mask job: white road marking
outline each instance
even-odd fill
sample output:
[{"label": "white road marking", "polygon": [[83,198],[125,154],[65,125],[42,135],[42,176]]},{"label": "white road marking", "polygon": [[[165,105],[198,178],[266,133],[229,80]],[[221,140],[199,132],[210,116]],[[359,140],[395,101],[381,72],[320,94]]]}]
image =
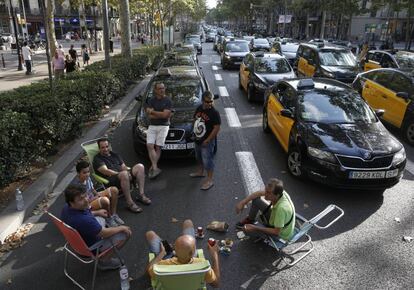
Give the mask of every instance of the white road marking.
[{"label": "white road marking", "polygon": [[407,159],[405,170],[406,170],[412,174],[414,175],[414,162],[411,161]]},{"label": "white road marking", "polygon": [[212,70],[218,70],[218,67],[214,65],[212,66]]},{"label": "white road marking", "polygon": [[210,63],[207,61],[202,61],[203,65],[204,64]]},{"label": "white road marking", "polygon": [[260,114],[254,115],[244,115],[240,116],[243,128],[250,128],[261,127],[262,125],[262,115]]},{"label": "white road marking", "polygon": [[229,97],[229,94],[225,86],[220,86],[218,87],[219,91],[221,97]]},{"label": "white road marking", "polygon": [[225,108],[226,117],[229,125],[229,127],[234,127],[239,128],[241,127],[241,123],[240,122],[237,114],[235,109],[233,108]]},{"label": "white road marking", "polygon": [[238,78],[238,74],[236,73],[231,73],[228,75],[232,78]]},{"label": "white road marking", "polygon": [[247,196],[248,195],[260,190],[263,190],[265,186],[264,185],[261,175],[254,158],[252,152],[242,151],[235,153],[237,161],[242,177],[246,191]]},{"label": "white road marking", "polygon": [[220,64],[221,63],[220,59],[219,61],[215,61],[216,64]]},{"label": "white road marking", "polygon": [[215,74],[215,80],[220,81],[222,80],[222,78],[220,74]]}]

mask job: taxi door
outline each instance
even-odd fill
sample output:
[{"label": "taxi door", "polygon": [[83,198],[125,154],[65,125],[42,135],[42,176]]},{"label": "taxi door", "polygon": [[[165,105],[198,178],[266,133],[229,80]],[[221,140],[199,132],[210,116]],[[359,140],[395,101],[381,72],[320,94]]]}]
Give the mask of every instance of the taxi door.
[{"label": "taxi door", "polygon": [[364,71],[367,71],[378,68],[381,68],[380,61],[381,63],[382,53],[378,52],[368,52],[364,66]]},{"label": "taxi door", "polygon": [[245,58],[240,66],[240,74],[241,84],[245,91],[246,90],[247,92],[247,88],[250,71],[244,69],[247,68],[252,67],[249,65],[251,62],[251,56],[246,56],[246,58]]},{"label": "taxi door", "polygon": [[381,65],[379,63],[372,60],[367,60],[369,61],[365,62],[364,67],[364,71],[367,71],[378,68],[381,68]]}]

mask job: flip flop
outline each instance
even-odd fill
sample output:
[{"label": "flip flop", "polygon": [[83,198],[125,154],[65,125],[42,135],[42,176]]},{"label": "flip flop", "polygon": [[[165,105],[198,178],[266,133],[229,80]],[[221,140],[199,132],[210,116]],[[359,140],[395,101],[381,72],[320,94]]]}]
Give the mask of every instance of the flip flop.
[{"label": "flip flop", "polygon": [[132,212],[135,213],[140,213],[144,210],[138,206],[134,203],[132,204],[127,206],[127,209]]},{"label": "flip flop", "polygon": [[193,178],[204,177],[206,176],[203,174],[200,175],[199,173],[195,172],[191,173],[188,175]]},{"label": "flip flop", "polygon": [[151,199],[150,199],[144,195],[139,194],[136,198],[137,201],[140,202],[145,205],[150,205],[151,203]]},{"label": "flip flop", "polygon": [[210,188],[214,186],[214,183],[212,182],[208,182],[202,186],[201,189],[201,190],[205,190],[205,191],[210,189]]}]

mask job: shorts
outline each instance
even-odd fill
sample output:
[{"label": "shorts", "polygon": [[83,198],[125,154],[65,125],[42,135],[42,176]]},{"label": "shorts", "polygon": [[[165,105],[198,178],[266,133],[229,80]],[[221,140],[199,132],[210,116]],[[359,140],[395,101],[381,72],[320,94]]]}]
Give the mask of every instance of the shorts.
[{"label": "shorts", "polygon": [[95,253],[97,248],[99,248],[99,251],[100,253],[122,241],[124,241],[128,240],[128,237],[126,233],[124,232],[120,232],[116,234],[109,237],[105,239],[103,239],[91,246],[89,248]]},{"label": "shorts", "polygon": [[109,188],[106,189],[97,193],[100,195],[95,199],[90,202],[91,210],[95,210],[102,209],[102,206],[101,201],[103,197],[108,197],[106,198],[111,199],[111,193]]},{"label": "shorts", "polygon": [[[161,249],[160,247],[161,247],[162,242],[161,238],[157,237],[157,238],[151,241],[149,245],[149,251],[154,254],[157,255],[160,253]],[[183,230],[182,234],[185,235],[189,235],[195,238],[195,232],[194,228],[187,228]],[[167,259],[172,257],[174,255],[172,254],[168,255],[167,255],[162,259]],[[197,253],[197,251],[195,251],[195,256]]]},{"label": "shorts", "polygon": [[169,126],[159,125],[151,125],[148,127],[147,134],[147,144],[153,144],[161,147],[164,146],[166,138],[168,134],[169,128]]},{"label": "shorts", "polygon": [[203,164],[203,166],[205,170],[210,171],[214,169],[214,162],[213,158],[214,156],[214,152],[215,140],[212,140],[205,146],[196,143],[195,150],[196,159]]},{"label": "shorts", "polygon": [[107,177],[103,177],[109,181],[109,184],[105,186],[108,187],[113,186],[118,188],[119,189],[121,188],[120,179],[119,181],[118,175],[114,175]]}]

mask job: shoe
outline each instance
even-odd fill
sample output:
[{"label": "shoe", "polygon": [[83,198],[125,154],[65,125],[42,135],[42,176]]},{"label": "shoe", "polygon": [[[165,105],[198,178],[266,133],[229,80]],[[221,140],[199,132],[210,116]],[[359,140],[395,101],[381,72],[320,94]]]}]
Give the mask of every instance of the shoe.
[{"label": "shoe", "polygon": [[152,168],[150,168],[148,172],[148,176],[150,179],[154,178],[154,172]]},{"label": "shoe", "polygon": [[141,208],[134,203],[133,203],[129,205],[128,204],[127,209],[130,211],[134,213],[141,213],[143,211],[142,208]]},{"label": "shoe", "polygon": [[99,261],[97,267],[101,270],[113,270],[117,269],[121,267],[121,262],[116,258],[109,258],[111,259],[101,260]]},{"label": "shoe", "polygon": [[245,219],[237,223],[236,226],[237,229],[243,230],[244,226],[247,224],[254,224],[255,222],[254,220],[250,220],[247,216]]},{"label": "shoe", "polygon": [[118,224],[113,217],[113,216],[105,219],[105,221],[107,226],[110,227],[117,227],[118,225]]},{"label": "shoe", "polygon": [[137,201],[145,205],[150,205],[151,203],[151,199],[150,199],[144,195],[138,194],[137,198],[136,196],[136,201]]},{"label": "shoe", "polygon": [[[151,179],[153,179],[157,177],[162,171],[161,169],[157,168],[158,169],[154,169],[150,172],[149,177]],[[152,171],[152,175],[151,173]]]},{"label": "shoe", "polygon": [[112,217],[115,222],[119,225],[123,225],[126,223],[117,215],[119,214],[113,214]]},{"label": "shoe", "polygon": [[205,191],[210,189],[210,188],[214,186],[214,183],[211,181],[206,182],[205,185],[204,183],[200,189]]}]

